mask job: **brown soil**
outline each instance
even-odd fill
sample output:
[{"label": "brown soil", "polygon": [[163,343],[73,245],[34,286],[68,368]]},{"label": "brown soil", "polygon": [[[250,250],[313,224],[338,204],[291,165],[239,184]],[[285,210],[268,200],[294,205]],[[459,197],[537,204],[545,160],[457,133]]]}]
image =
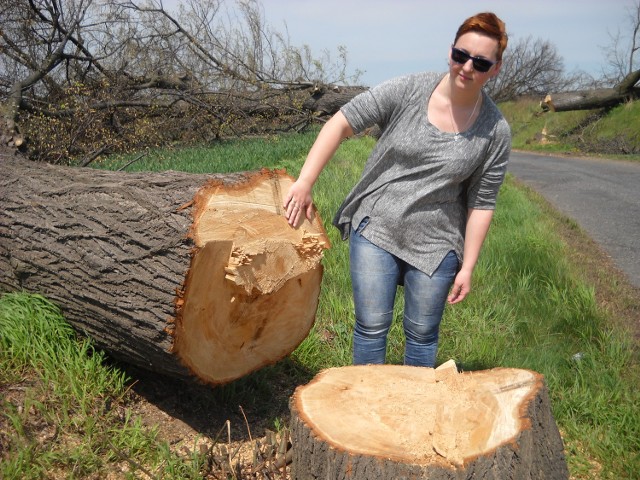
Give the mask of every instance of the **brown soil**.
[{"label": "brown soil", "polygon": [[132,410],[148,426],[157,429],[161,439],[169,443],[173,450],[186,454],[196,448],[202,453],[208,453],[210,473],[203,478],[229,478],[284,479],[289,478],[288,465],[282,466],[281,454],[290,448],[287,426],[289,419],[289,399],[297,386],[311,380],[312,375],[304,371],[290,359],[285,359],[276,366],[268,367],[228,385],[213,387],[197,383],[159,377],[149,372],[133,371],[128,372],[134,380],[129,403]]},{"label": "brown soil", "polygon": [[[165,440],[177,451],[185,452],[197,448],[210,454],[210,471],[205,478],[289,478],[287,469],[272,469],[269,464],[275,459],[270,432],[276,429],[276,418],[287,424],[289,417],[288,401],[296,386],[308,382],[314,376],[289,359],[285,359],[275,366],[266,368],[228,385],[214,388],[208,386],[165,378],[146,372],[130,370],[129,374],[133,380],[128,405],[147,425],[158,429],[160,437]],[[594,285],[598,303],[610,313],[612,319],[640,340],[640,289],[633,287],[599,246],[569,220],[558,215],[544,199],[530,190],[531,195],[543,204],[556,224],[581,275]],[[17,395],[26,385],[12,385],[0,390],[0,396]],[[9,157],[14,153],[0,148],[0,156]],[[277,438],[275,444],[286,443],[286,439]],[[3,442],[0,434],[0,448]]]},{"label": "brown soil", "polygon": [[[288,424],[289,413],[288,401],[296,386],[311,380],[311,375],[307,372],[295,371],[298,367],[286,360],[290,374],[273,371],[273,377],[259,388],[266,391],[257,392],[255,382],[265,382],[258,379],[260,372],[252,377],[240,380],[241,386],[233,385],[214,389],[204,386],[192,385],[186,386],[145,374],[136,376],[137,382],[134,388],[136,399],[135,410],[150,425],[159,425],[161,436],[173,444],[193,445],[197,436],[213,439],[228,419],[231,425],[232,437],[231,448],[244,443],[245,458],[236,459],[248,475],[244,478],[270,478],[251,476],[250,456],[252,451],[249,440],[264,439],[268,430],[273,428],[273,420],[278,417]],[[636,339],[640,341],[640,289],[633,287],[603,250],[570,220],[561,216],[541,197],[529,189],[530,194],[543,204],[556,225],[580,274],[594,286],[598,302],[622,328],[627,328]],[[226,431],[218,443],[228,442]],[[246,421],[242,414],[241,407],[246,417]]]}]

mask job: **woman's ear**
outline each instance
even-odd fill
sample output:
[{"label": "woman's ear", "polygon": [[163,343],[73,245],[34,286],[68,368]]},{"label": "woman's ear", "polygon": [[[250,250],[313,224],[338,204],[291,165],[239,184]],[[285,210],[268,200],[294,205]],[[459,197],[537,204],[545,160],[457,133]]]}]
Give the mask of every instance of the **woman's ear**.
[{"label": "woman's ear", "polygon": [[491,78],[495,78],[499,73],[501,69],[502,65],[502,61],[500,61],[496,63],[493,68],[490,76]]}]

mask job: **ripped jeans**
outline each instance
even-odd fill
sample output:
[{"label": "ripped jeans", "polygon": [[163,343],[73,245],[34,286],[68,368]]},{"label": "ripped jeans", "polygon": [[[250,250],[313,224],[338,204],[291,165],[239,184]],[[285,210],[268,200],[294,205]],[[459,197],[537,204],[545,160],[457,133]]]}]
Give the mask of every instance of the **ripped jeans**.
[{"label": "ripped jeans", "polygon": [[458,269],[458,259],[454,251],[448,253],[432,276],[426,274],[386,251],[374,245],[361,235],[361,231],[367,224],[365,219],[356,231],[352,231],[350,237],[350,267],[355,307],[356,321],[353,338],[353,364],[381,364],[385,362],[388,333],[392,323],[397,286],[403,284],[405,301],[403,323],[406,340],[404,360],[405,365],[434,367],[437,352],[439,329],[448,293]]}]

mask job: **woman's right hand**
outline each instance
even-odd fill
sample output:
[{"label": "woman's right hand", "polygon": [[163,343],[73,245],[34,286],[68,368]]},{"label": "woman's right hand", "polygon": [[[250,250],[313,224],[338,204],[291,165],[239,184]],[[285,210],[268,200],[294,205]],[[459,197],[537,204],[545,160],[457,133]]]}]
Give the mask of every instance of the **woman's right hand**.
[{"label": "woman's right hand", "polygon": [[311,193],[312,185],[299,178],[290,188],[283,200],[284,215],[290,225],[296,227],[305,215],[310,222],[312,220],[313,208],[313,203]]},{"label": "woman's right hand", "polygon": [[343,114],[340,110],[324,125],[314,143],[301,170],[298,179],[290,188],[287,194],[283,199],[284,214],[291,226],[296,227],[304,216],[310,221],[313,217],[313,204],[311,194],[312,187],[326,164],[336,151],[343,139],[353,135],[353,131]]}]

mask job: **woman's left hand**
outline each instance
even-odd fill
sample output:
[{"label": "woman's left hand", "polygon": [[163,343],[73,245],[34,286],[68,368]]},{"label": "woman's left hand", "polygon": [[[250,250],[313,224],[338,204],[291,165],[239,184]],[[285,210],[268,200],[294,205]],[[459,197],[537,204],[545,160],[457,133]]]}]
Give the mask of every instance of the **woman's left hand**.
[{"label": "woman's left hand", "polygon": [[469,272],[463,269],[459,271],[454,280],[454,282],[449,295],[447,299],[449,304],[455,304],[461,302],[468,294],[471,290],[471,284],[472,272]]}]

